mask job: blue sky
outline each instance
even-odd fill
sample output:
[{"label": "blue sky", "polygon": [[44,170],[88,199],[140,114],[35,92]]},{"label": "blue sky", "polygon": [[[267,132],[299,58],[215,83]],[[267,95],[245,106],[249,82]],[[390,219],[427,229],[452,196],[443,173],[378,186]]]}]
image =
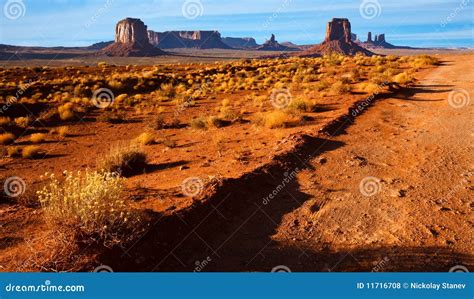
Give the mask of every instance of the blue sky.
[{"label": "blue sky", "polygon": [[339,1],[327,0],[139,0],[0,0],[2,6],[0,28],[0,43],[5,44],[41,46],[85,46],[96,42],[112,40],[116,22],[125,17],[141,18],[150,29],[156,31],[179,30],[219,30],[223,36],[242,37],[252,36],[261,44],[274,32],[279,41],[291,41],[298,44],[312,44],[321,42],[324,37],[326,23],[333,17],[348,17],[352,24],[352,31],[365,40],[367,32],[385,33],[388,41],[398,45],[406,45],[422,47],[474,47],[474,0],[401,0],[395,1],[381,0]]}]

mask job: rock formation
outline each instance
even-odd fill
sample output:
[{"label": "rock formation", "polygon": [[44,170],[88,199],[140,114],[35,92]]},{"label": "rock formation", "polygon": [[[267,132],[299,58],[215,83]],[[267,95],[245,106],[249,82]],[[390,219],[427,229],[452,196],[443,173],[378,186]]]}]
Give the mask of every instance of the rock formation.
[{"label": "rock formation", "polygon": [[162,49],[181,48],[214,49],[212,48],[223,49],[230,49],[231,47],[222,41],[221,34],[217,31],[174,31],[160,32],[148,31],[148,37],[151,44]]},{"label": "rock formation", "polygon": [[371,36],[371,32],[369,32],[367,41],[361,44],[363,46],[367,48],[384,48],[388,49],[403,48],[410,48],[408,47],[398,47],[386,42],[385,35],[386,34],[379,34],[374,36],[374,40],[372,40]]},{"label": "rock formation", "polygon": [[249,49],[256,48],[260,45],[257,44],[255,39],[250,37],[238,38],[230,37],[226,37],[222,39],[224,43],[233,48],[240,49]]},{"label": "rock formation", "polygon": [[257,50],[262,51],[297,51],[300,49],[285,46],[280,44],[276,39],[274,34],[272,34],[270,39],[268,40],[262,45],[258,47],[257,46]]},{"label": "rock formation", "polygon": [[372,52],[360,46],[352,40],[351,24],[348,19],[342,18],[335,18],[330,22],[328,22],[325,39],[323,43],[316,46],[304,52],[298,56],[313,57],[331,53],[338,53],[346,55],[354,55],[358,53],[369,56],[375,55]]},{"label": "rock formation", "polygon": [[142,57],[164,55],[166,53],[150,44],[147,31],[147,27],[140,19],[126,18],[126,19],[119,21],[116,26],[115,35],[115,42],[99,51],[98,55],[126,57]]}]

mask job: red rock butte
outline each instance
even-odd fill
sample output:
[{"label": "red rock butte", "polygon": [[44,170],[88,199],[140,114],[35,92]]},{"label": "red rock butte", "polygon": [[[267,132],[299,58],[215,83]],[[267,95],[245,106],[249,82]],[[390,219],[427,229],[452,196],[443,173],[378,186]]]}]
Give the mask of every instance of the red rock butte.
[{"label": "red rock butte", "polygon": [[325,54],[336,53],[347,55],[354,55],[359,53],[368,56],[375,55],[372,52],[360,46],[352,40],[351,25],[348,19],[344,18],[335,18],[327,24],[326,35],[324,42],[304,52],[297,56],[310,57],[320,56]]},{"label": "red rock butte", "polygon": [[117,23],[115,31],[115,42],[98,52],[98,55],[125,57],[141,57],[165,55],[167,53],[153,46],[149,41],[147,27],[140,19],[126,18]]}]

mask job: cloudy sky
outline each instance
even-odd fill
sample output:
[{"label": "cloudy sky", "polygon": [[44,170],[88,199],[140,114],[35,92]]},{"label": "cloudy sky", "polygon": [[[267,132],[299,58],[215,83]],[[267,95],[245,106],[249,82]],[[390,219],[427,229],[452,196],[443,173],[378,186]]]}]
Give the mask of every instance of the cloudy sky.
[{"label": "cloudy sky", "polygon": [[43,46],[83,46],[102,41],[113,40],[115,22],[126,17],[141,18],[153,31],[182,30],[219,30],[223,36],[242,37],[252,36],[262,43],[274,32],[280,42],[291,41],[298,44],[312,44],[322,42],[326,24],[332,17],[345,17],[350,19],[353,31],[365,40],[368,30],[377,33],[385,33],[388,41],[398,45],[457,47],[474,47],[474,6],[472,0],[362,0],[358,1],[336,0],[0,0],[2,11],[0,26],[0,44]]}]

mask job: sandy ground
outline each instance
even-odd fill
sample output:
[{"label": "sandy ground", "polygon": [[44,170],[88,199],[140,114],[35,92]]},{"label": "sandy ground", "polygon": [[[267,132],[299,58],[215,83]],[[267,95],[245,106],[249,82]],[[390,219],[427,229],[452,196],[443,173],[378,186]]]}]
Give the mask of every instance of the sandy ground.
[{"label": "sandy ground", "polygon": [[381,100],[350,124],[342,127],[331,136],[309,135],[301,136],[301,147],[279,158],[275,162],[237,180],[227,181],[209,201],[173,218],[160,219],[148,236],[120,255],[105,255],[101,261],[120,270],[165,271],[270,271],[274,268],[295,271],[448,271],[454,266],[463,265],[470,269],[474,269],[473,177],[473,109],[472,93],[474,89],[472,64],[474,56],[444,56],[445,63],[430,73],[419,84],[400,96]]}]

